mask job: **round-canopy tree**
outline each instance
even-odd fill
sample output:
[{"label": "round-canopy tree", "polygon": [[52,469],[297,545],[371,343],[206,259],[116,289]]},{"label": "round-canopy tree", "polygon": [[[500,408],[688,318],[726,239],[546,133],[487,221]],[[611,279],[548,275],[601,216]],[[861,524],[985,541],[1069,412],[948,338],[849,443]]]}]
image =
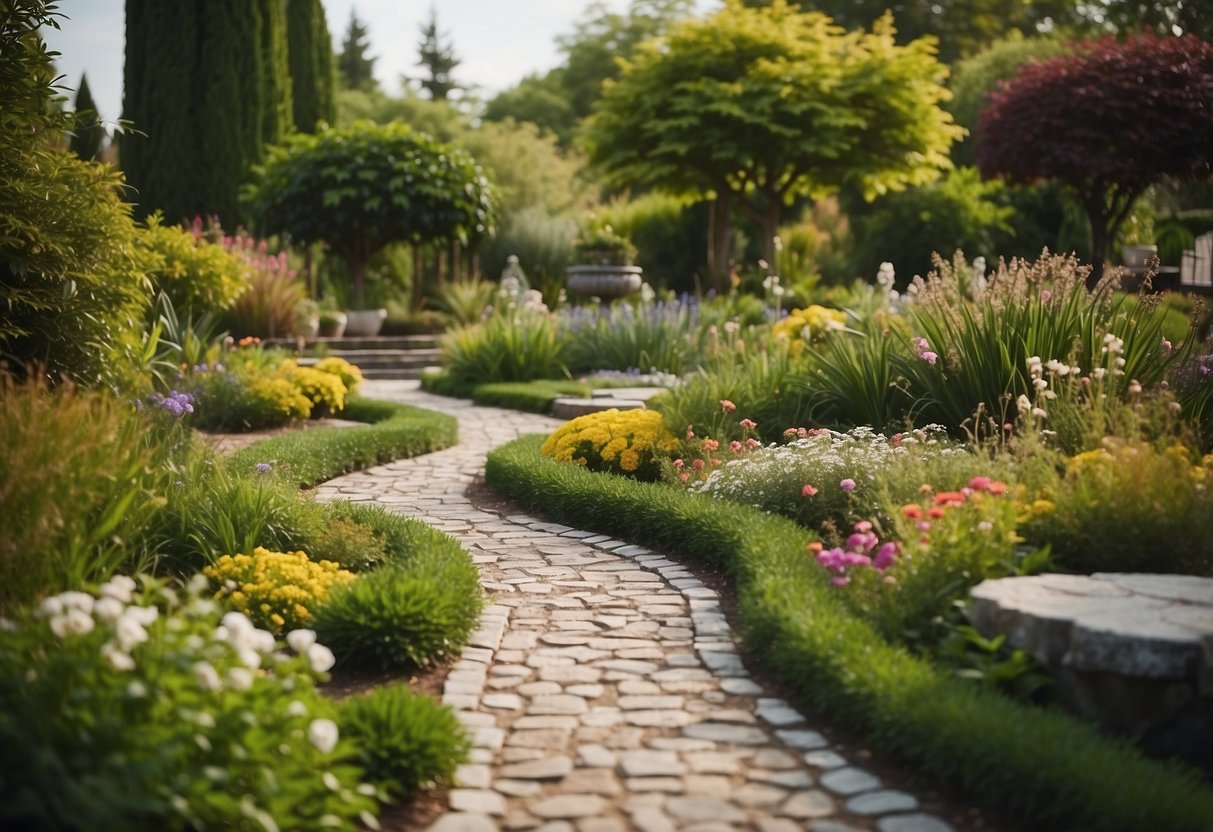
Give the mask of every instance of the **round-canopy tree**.
[{"label": "round-canopy tree", "polygon": [[804,13],[779,0],[764,8],[748,8],[729,0],[723,10],[709,17],[675,24],[666,36],[642,45],[616,81],[607,83],[586,131],[591,157],[615,187],[653,187],[696,198],[715,198],[717,207],[708,260],[718,279],[728,259],[729,217],[734,203],[761,227],[769,261],[773,261],[773,241],[783,207],[797,197],[822,193],[851,181],[869,195],[930,181],[948,164],[947,150],[961,131],[937,104],[947,93],[940,83],[947,73],[928,40],[897,46],[890,17],[879,19],[872,32],[847,32],[819,13]]},{"label": "round-canopy tree", "polygon": [[1090,221],[1092,242],[1092,285],[1101,278],[1108,247],[1139,196],[1150,185],[1166,177],[1194,180],[1208,179],[1213,169],[1213,46],[1191,35],[1164,38],[1142,33],[1119,42],[1110,37],[1080,45],[1074,53],[1023,66],[1013,79],[992,94],[977,123],[976,158],[983,175],[1022,184],[1051,179],[1069,188],[1084,207]]},{"label": "round-canopy tree", "polygon": [[266,232],[282,234],[298,244],[326,243],[346,260],[352,278],[354,304],[361,307],[368,259],[391,242],[423,243],[456,241],[467,245],[492,232],[496,195],[481,169],[467,153],[399,123],[381,125],[358,121],[348,127],[292,136],[285,144],[269,149],[264,163],[254,169],[255,181],[245,193],[254,214]]}]

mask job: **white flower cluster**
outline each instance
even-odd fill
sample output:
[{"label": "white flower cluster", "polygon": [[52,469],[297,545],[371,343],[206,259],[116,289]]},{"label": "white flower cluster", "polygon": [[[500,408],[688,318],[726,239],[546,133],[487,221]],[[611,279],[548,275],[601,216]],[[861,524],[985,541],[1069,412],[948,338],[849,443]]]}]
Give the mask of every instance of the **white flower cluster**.
[{"label": "white flower cluster", "polygon": [[44,599],[39,605],[38,614],[48,619],[50,630],[60,639],[91,633],[99,623],[109,628],[111,638],[102,645],[101,652],[104,659],[117,670],[128,671],[135,668],[132,650],[149,639],[147,630],[159,617],[159,609],[131,603],[137,586],[134,580],[126,576],[118,576],[100,586],[97,596],[78,591],[68,591]]},{"label": "white flower cluster", "polygon": [[799,495],[804,482],[836,482],[843,478],[873,480],[899,457],[914,453],[935,454],[965,453],[964,448],[940,442],[945,430],[940,425],[931,426],[896,436],[895,441],[865,425],[846,433],[823,430],[812,431],[783,445],[773,444],[745,456],[727,462],[704,481],[693,485],[690,490],[759,507],[767,507],[787,498],[791,494]]}]

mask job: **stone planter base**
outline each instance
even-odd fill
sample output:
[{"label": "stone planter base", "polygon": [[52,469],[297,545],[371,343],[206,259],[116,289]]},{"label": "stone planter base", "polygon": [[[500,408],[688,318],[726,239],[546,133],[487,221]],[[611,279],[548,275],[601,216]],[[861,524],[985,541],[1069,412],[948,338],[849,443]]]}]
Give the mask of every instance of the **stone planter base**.
[{"label": "stone planter base", "polygon": [[635,293],[642,287],[642,268],[635,266],[598,265],[579,265],[569,267],[567,271],[567,286],[569,294],[584,297],[597,297],[605,301],[609,301]]},{"label": "stone planter base", "polygon": [[378,335],[387,316],[387,310],[382,308],[367,310],[347,310],[345,314],[347,318],[344,335],[348,337],[373,337]]}]

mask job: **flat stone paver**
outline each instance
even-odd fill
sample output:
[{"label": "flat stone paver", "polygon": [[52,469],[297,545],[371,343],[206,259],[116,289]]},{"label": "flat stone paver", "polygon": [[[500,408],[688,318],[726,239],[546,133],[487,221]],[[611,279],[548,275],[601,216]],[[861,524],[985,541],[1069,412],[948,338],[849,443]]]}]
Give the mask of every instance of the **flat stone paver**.
[{"label": "flat stone paver", "polygon": [[482,476],[486,452],[523,434],[550,432],[562,421],[426,394],[413,382],[367,382],[366,394],[455,415],[460,423],[460,443],[446,450],[345,475],[317,487],[318,497],[376,503],[439,528],[459,540],[477,564],[489,602],[477,632],[446,680],[443,698],[468,729],[474,748],[450,797],[451,810],[428,828],[432,832],[540,830],[547,832],[663,832],[733,830],[768,832],[865,830],[948,832],[949,824],[920,811],[915,797],[847,760],[789,704],[765,691],[746,671],[716,593],[679,564],[644,547],[524,514],[502,514],[473,505],[466,490]]}]

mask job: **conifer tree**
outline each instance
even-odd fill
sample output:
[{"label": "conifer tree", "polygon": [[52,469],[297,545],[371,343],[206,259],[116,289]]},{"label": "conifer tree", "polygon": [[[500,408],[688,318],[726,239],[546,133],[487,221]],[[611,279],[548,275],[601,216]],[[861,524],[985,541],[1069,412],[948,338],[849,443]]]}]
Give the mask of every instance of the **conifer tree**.
[{"label": "conifer tree", "polygon": [[224,224],[233,227],[241,221],[238,192],[266,143],[280,141],[290,121],[290,81],[286,74],[285,9],[278,0],[183,0],[171,4],[153,0],[127,0],[124,118],[132,121],[135,131],[122,135],[120,158],[139,217],[160,209],[170,222],[216,213]]},{"label": "conifer tree", "polygon": [[453,80],[453,70],[462,62],[455,55],[453,46],[449,41],[444,44],[438,29],[436,7],[431,5],[429,21],[420,27],[422,38],[419,44],[419,60],[416,65],[422,68],[426,73],[417,79],[418,85],[435,101],[448,100],[452,93],[463,88]]},{"label": "conifer tree", "polygon": [[107,135],[105,128],[102,124],[88,84],[86,75],[82,75],[75,102],[75,112],[73,134],[69,145],[72,152],[85,161],[94,161],[99,157],[102,144]]},{"label": "conifer tree", "polygon": [[313,133],[319,122],[333,123],[335,119],[333,64],[333,54],[323,6],[320,0],[289,0],[287,8],[288,47],[292,88],[293,122],[299,132]]},{"label": "conifer tree", "polygon": [[368,57],[366,53],[369,46],[367,27],[357,18],[356,10],[351,9],[350,19],[343,42],[342,49],[337,61],[341,81],[345,88],[350,89],[373,90],[377,85],[373,75],[373,70],[375,58]]}]

